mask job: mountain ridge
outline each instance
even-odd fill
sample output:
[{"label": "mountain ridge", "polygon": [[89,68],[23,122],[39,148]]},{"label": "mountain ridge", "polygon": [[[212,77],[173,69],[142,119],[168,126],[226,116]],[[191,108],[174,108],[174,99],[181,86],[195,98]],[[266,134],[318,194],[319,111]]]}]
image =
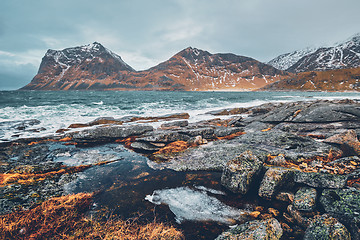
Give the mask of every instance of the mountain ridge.
[{"label": "mountain ridge", "polygon": [[103,47],[100,43],[95,42],[92,44],[60,50],[48,50],[42,60],[38,73],[29,84],[20,90],[183,90],[187,91],[236,89],[241,90],[254,90],[286,77],[287,73],[249,57],[241,56],[229,53],[222,53],[212,54],[207,51],[191,47],[184,49],[165,61],[147,70],[136,71],[122,60],[120,56]]},{"label": "mountain ridge", "polygon": [[328,70],[352,68],[360,67],[360,33],[358,33],[344,41],[336,43],[332,46],[324,47],[313,48],[309,48],[301,50],[294,51],[289,53],[282,54],[269,61],[268,64],[269,64],[279,69],[295,73],[311,71],[324,71]]}]

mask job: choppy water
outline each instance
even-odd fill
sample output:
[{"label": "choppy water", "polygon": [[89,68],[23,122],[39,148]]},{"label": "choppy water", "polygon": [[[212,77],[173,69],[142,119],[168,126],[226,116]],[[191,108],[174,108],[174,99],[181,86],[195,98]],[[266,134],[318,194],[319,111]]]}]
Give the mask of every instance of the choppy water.
[{"label": "choppy water", "polygon": [[[336,93],[314,92],[163,92],[141,91],[128,92],[108,91],[0,91],[0,141],[5,140],[11,140],[21,137],[34,137],[52,134],[57,130],[61,128],[65,128],[73,123],[85,123],[93,120],[98,117],[111,117],[118,118],[130,115],[155,116],[174,113],[185,112],[190,114],[190,121],[198,121],[212,117],[204,113],[213,110],[235,107],[245,107],[258,105],[269,102],[278,102],[323,99],[351,98],[360,99],[360,93]],[[31,119],[36,119],[41,122],[30,127],[30,131],[20,131],[12,126],[16,124],[5,123],[11,121],[21,121]]]}]

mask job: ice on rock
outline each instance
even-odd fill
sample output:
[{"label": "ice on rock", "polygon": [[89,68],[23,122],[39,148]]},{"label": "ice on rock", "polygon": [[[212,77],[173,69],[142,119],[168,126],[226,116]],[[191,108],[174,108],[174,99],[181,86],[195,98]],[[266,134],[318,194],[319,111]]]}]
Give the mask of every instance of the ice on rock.
[{"label": "ice on rock", "polygon": [[[157,205],[164,204],[168,205],[170,209],[175,215],[175,219],[179,224],[185,221],[213,221],[231,225],[235,220],[240,220],[245,212],[246,211],[238,209],[226,205],[214,197],[207,195],[208,190],[204,191],[202,187],[202,191],[194,190],[188,187],[178,187],[178,188],[155,190],[152,195],[147,195],[145,199]],[[215,190],[215,192],[220,193]]]}]

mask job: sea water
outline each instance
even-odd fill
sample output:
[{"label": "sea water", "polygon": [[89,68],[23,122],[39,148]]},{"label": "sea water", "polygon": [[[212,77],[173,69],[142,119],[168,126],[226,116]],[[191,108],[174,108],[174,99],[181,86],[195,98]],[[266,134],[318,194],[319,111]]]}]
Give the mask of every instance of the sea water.
[{"label": "sea water", "polygon": [[[84,123],[89,122],[99,117],[110,117],[119,118],[130,115],[141,116],[158,116],[168,114],[184,112],[189,113],[190,117],[189,121],[192,122],[214,118],[206,112],[225,108],[244,107],[254,106],[270,102],[309,101],[319,99],[341,99],[345,98],[356,99],[360,99],[360,93],[316,92],[170,92],[148,91],[0,91],[0,141],[6,141],[29,137],[40,137],[53,134],[59,129],[68,127],[71,123]],[[16,128],[11,128],[17,121],[30,120],[35,119],[39,121],[30,128],[31,131],[22,131]]]}]

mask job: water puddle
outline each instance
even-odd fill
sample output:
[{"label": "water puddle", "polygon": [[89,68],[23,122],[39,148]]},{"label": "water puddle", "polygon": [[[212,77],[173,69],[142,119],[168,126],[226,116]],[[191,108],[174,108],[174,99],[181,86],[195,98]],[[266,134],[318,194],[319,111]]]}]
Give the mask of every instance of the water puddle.
[{"label": "water puddle", "polygon": [[178,228],[183,230],[187,239],[213,239],[231,225],[242,220],[242,214],[248,209],[254,207],[254,203],[246,202],[237,195],[232,194],[222,187],[220,183],[221,172],[177,172],[170,170],[154,170],[147,165],[147,158],[131,151],[118,144],[108,144],[90,148],[76,148],[72,146],[53,146],[53,160],[60,161],[72,166],[87,163],[93,163],[101,160],[117,159],[117,161],[104,165],[93,167],[77,174],[77,178],[64,186],[67,193],[96,192],[95,201],[97,206],[108,209],[112,214],[116,214],[124,218],[128,218],[140,216],[149,221],[157,220],[172,223]]}]

